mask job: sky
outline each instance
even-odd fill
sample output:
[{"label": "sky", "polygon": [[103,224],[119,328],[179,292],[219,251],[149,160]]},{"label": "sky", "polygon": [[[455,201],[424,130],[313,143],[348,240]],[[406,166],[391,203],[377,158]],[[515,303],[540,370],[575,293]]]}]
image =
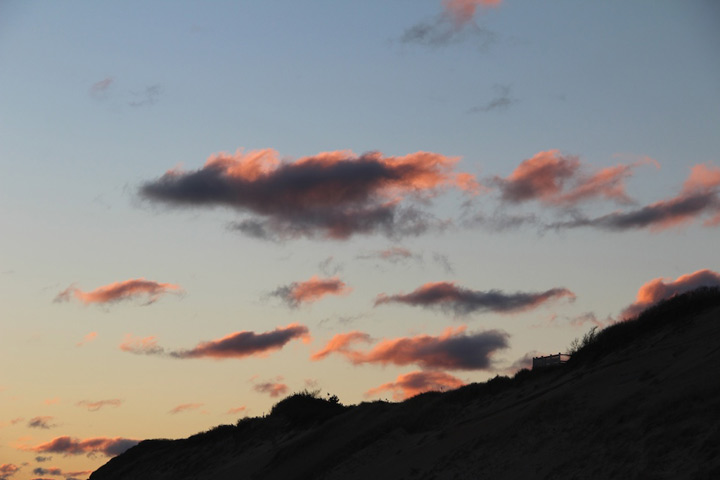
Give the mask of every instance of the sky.
[{"label": "sky", "polygon": [[720,285],[720,3],[708,0],[681,2],[470,0],[53,2],[0,0],[0,393],[0,479],[81,478],[144,438],[180,438],[247,416],[262,416],[284,396],[307,388],[338,396],[345,405],[377,400],[398,401],[426,390],[441,390],[516,372],[536,356],[561,352],[591,328],[623,320],[662,299],[700,285]]}]

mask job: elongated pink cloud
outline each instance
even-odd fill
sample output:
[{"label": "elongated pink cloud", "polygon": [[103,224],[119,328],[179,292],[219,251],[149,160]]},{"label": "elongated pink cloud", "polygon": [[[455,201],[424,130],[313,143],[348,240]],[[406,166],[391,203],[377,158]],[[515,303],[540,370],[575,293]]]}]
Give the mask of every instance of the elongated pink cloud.
[{"label": "elongated pink cloud", "polygon": [[393,295],[379,294],[375,301],[375,306],[390,303],[400,303],[428,308],[438,308],[462,315],[478,312],[489,311],[500,313],[513,313],[533,309],[546,302],[564,297],[575,298],[574,294],[569,290],[564,288],[555,288],[542,292],[518,292],[509,294],[498,290],[482,291],[477,291],[459,287],[451,282],[426,283],[410,293]]},{"label": "elongated pink cloud", "polygon": [[465,333],[466,327],[462,326],[456,329],[448,328],[440,336],[421,335],[382,340],[368,351],[355,350],[349,346],[359,341],[367,342],[368,337],[360,332],[336,335],[323,349],[312,355],[311,359],[318,360],[326,357],[332,353],[337,353],[344,356],[354,364],[373,363],[403,365],[417,365],[424,369],[481,370],[491,368],[493,352],[508,347],[508,333],[496,330],[492,330],[469,334]]},{"label": "elongated pink cloud", "polygon": [[445,10],[457,26],[461,26],[472,20],[476,12],[479,7],[498,7],[502,2],[502,0],[443,0],[442,4]]},{"label": "elongated pink cloud", "polygon": [[249,331],[237,332],[217,340],[202,342],[192,349],[171,352],[170,355],[177,358],[197,358],[208,357],[217,359],[234,358],[242,358],[255,355],[264,355],[270,352],[281,349],[285,345],[292,340],[300,339],[306,342],[310,341],[309,331],[307,327],[299,324],[291,324],[285,327],[279,327],[272,331],[258,334]]},{"label": "elongated pink cloud", "polygon": [[98,335],[97,332],[91,332],[86,335],[85,335],[81,341],[76,344],[77,347],[80,347],[96,339],[97,335]]},{"label": "elongated pink cloud", "polygon": [[87,400],[83,400],[76,403],[76,406],[85,408],[89,411],[97,411],[106,406],[111,406],[116,408],[122,405],[123,401],[120,399],[106,399],[108,400],[91,401]]},{"label": "elongated pink cloud", "polygon": [[391,392],[394,400],[401,401],[427,391],[442,391],[458,388],[466,384],[462,380],[447,373],[439,371],[417,371],[397,376],[396,382],[389,382],[369,390],[364,394],[367,396],[375,396],[387,392]]},{"label": "elongated pink cloud", "polygon": [[259,393],[265,393],[274,398],[286,394],[290,388],[285,384],[277,382],[265,382],[256,385],[252,388]]},{"label": "elongated pink cloud", "polygon": [[720,273],[708,269],[704,269],[692,273],[679,276],[677,279],[669,281],[664,278],[657,278],[650,281],[641,286],[637,294],[636,301],[624,309],[621,315],[622,318],[629,318],[638,314],[647,308],[661,301],[671,297],[703,286],[714,287],[720,286]]},{"label": "elongated pink cloud", "polygon": [[647,157],[630,164],[620,164],[615,166],[588,172],[589,168],[583,165],[578,156],[564,155],[557,150],[549,150],[538,153],[529,159],[524,160],[507,178],[494,177],[492,181],[500,190],[502,199],[511,203],[517,203],[534,200],[553,205],[572,206],[583,201],[596,198],[603,198],[625,204],[633,202],[626,192],[625,180],[633,175],[635,167],[647,164],[658,166],[657,162]]},{"label": "elongated pink cloud", "polygon": [[125,341],[120,344],[119,348],[123,351],[136,354],[151,355],[160,355],[164,353],[164,348],[158,345],[156,337],[152,336],[141,338],[133,337],[130,333],[125,337]]},{"label": "elongated pink cloud", "polygon": [[454,173],[453,168],[459,159],[429,152],[420,152],[398,157],[372,152],[358,156],[348,151],[326,152],[292,162],[280,160],[276,151],[267,149],[245,153],[240,150],[234,154],[221,153],[210,157],[201,169],[194,171],[171,170],[158,179],[144,184],[139,193],[147,199],[176,206],[195,207],[227,206],[248,214],[250,218],[236,224],[236,228],[249,235],[262,238],[322,237],[344,239],[356,234],[384,233],[389,236],[419,234],[431,227],[428,215],[404,202],[408,198],[422,197],[428,199],[449,188],[471,191],[480,187],[471,175]]},{"label": "elongated pink cloud", "polygon": [[557,229],[566,228],[593,227],[613,231],[622,231],[646,228],[653,232],[658,232],[671,228],[684,226],[704,217],[706,218],[703,224],[708,227],[720,226],[720,167],[716,167],[710,164],[701,164],[692,167],[691,172],[681,191],[678,195],[629,211],[619,211],[593,218],[576,215],[572,220],[557,222],[547,227]]},{"label": "elongated pink cloud", "polygon": [[140,442],[136,440],[118,437],[111,438],[103,437],[97,437],[85,439],[79,439],[66,436],[60,436],[50,441],[33,447],[24,447],[21,449],[42,453],[55,453],[67,455],[79,455],[86,454],[89,456],[96,453],[101,453],[109,457],[118,455]]},{"label": "elongated pink cloud", "polygon": [[311,338],[309,334],[309,330],[306,326],[294,323],[284,327],[279,327],[272,331],[261,333],[246,331],[236,332],[219,339],[200,343],[196,347],[191,349],[168,351],[158,345],[155,336],[137,338],[127,335],[125,341],[120,346],[121,350],[131,353],[145,355],[166,355],[171,357],[184,359],[191,358],[202,358],[206,357],[218,359],[233,358],[240,358],[257,355],[261,356],[284,347],[291,340],[299,339],[309,343]]},{"label": "elongated pink cloud", "polygon": [[86,305],[91,303],[108,304],[141,298],[145,298],[145,304],[151,304],[158,300],[160,296],[170,293],[181,293],[182,289],[177,285],[146,280],[142,278],[137,279],[132,279],[99,287],[92,291],[86,292],[72,286],[61,292],[55,297],[55,302],[64,302],[68,301],[73,297]]},{"label": "elongated pink cloud", "polygon": [[371,337],[366,333],[358,331],[352,331],[354,332],[343,333],[335,335],[326,345],[324,348],[312,354],[311,359],[314,360],[319,360],[327,356],[332,353],[336,352],[350,355],[353,351],[351,347],[353,344],[358,342],[371,343],[372,341]]},{"label": "elongated pink cloud", "polygon": [[337,277],[327,278],[320,278],[317,276],[312,276],[309,280],[301,282],[293,282],[288,285],[279,287],[270,294],[276,296],[283,300],[290,308],[295,308],[304,303],[311,303],[316,301],[327,295],[347,295],[353,290],[349,287]]},{"label": "elongated pink cloud", "polygon": [[246,412],[247,408],[247,407],[243,405],[243,406],[229,408],[226,414],[235,414],[242,413]]},{"label": "elongated pink cloud", "polygon": [[170,414],[176,414],[196,410],[203,406],[203,403],[187,403],[181,404],[176,406],[167,412]]}]

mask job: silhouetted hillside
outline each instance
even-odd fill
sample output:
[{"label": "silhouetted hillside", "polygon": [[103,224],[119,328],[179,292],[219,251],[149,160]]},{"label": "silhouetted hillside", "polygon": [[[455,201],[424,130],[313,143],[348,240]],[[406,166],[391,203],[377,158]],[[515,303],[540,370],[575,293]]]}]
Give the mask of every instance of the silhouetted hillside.
[{"label": "silhouetted hillside", "polygon": [[277,403],[267,417],[242,419],[235,425],[223,425],[183,440],[147,440],[110,461],[91,475],[90,480],[249,479],[439,479],[512,478],[566,479],[571,478],[704,479],[720,478],[720,380],[720,290],[706,288],[683,294],[650,308],[636,318],[584,336],[571,360],[563,366],[535,371],[522,370],[512,378],[502,377],[443,393],[429,392],[400,403],[373,402],[344,407],[335,398],[325,399],[313,392],[300,392]]}]

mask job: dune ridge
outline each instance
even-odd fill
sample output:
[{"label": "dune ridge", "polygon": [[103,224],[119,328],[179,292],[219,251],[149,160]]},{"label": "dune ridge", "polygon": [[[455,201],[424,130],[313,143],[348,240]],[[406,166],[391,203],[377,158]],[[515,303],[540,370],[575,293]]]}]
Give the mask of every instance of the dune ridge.
[{"label": "dune ridge", "polygon": [[266,417],[246,418],[181,440],[147,440],[107,462],[90,476],[90,480],[249,479],[465,479],[488,478],[517,479],[617,478],[636,479],[720,479],[720,381],[720,288],[702,288],[670,299],[648,309],[635,318],[587,335],[569,362],[561,367],[519,372],[512,378],[499,376],[485,383],[468,385],[452,391],[423,393],[401,403],[373,402],[344,407],[334,398],[325,399],[313,392],[301,392],[280,401]]}]

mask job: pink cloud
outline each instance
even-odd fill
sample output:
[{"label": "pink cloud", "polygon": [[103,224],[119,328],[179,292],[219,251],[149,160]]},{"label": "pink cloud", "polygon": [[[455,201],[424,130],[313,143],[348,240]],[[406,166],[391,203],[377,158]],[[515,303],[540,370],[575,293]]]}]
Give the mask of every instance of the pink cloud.
[{"label": "pink cloud", "polygon": [[203,403],[186,403],[178,405],[171,409],[168,413],[172,414],[176,414],[194,410],[198,409],[204,405]]},{"label": "pink cloud", "polygon": [[16,473],[21,468],[14,464],[6,463],[4,464],[0,464],[0,480],[4,480],[8,479]]},{"label": "pink cloud", "polygon": [[90,411],[97,411],[106,406],[112,406],[117,408],[124,402],[119,399],[109,399],[107,400],[91,401],[87,400],[83,400],[76,403],[76,406],[83,407]]},{"label": "pink cloud", "polygon": [[61,292],[55,297],[55,302],[63,302],[68,301],[73,297],[85,304],[97,303],[100,304],[108,304],[145,297],[147,304],[151,304],[158,300],[160,296],[170,293],[181,293],[182,289],[177,285],[166,283],[160,283],[139,278],[140,279],[132,279],[99,287],[92,291],[86,292],[72,286]]},{"label": "pink cloud", "polygon": [[414,364],[424,369],[481,370],[490,368],[492,364],[492,356],[497,350],[507,348],[509,335],[503,331],[493,330],[468,334],[464,325],[456,329],[448,328],[440,336],[421,335],[382,340],[368,351],[363,351],[351,348],[352,344],[359,341],[368,342],[369,336],[360,332],[352,332],[348,334],[338,334],[329,341],[325,347],[311,356],[311,360],[320,360],[334,353],[343,355],[354,364],[370,363],[404,365]]},{"label": "pink cloud", "polygon": [[309,331],[307,327],[296,323],[283,327],[279,327],[272,331],[258,334],[248,331],[237,332],[226,336],[220,339],[199,343],[194,349],[171,352],[170,355],[179,358],[196,358],[209,357],[218,359],[231,358],[241,358],[256,355],[263,355],[275,350],[279,350],[292,340],[301,339],[306,342],[310,341]]},{"label": "pink cloud", "polygon": [[368,396],[375,396],[387,391],[392,392],[393,399],[397,401],[401,401],[427,391],[444,391],[450,389],[455,389],[465,385],[465,382],[447,373],[439,371],[417,371],[406,374],[399,375],[395,382],[389,382],[368,390],[365,395]]},{"label": "pink cloud", "polygon": [[77,347],[80,347],[96,339],[97,335],[98,335],[97,332],[91,332],[86,335],[85,335],[81,341],[76,344]]},{"label": "pink cloud", "polygon": [[691,172],[681,191],[678,195],[629,211],[618,211],[595,218],[589,218],[577,215],[573,220],[554,223],[548,226],[556,229],[563,228],[594,227],[606,230],[619,231],[647,228],[653,232],[657,232],[676,227],[686,225],[704,216],[711,216],[702,223],[707,227],[720,226],[720,198],[719,194],[720,180],[720,168],[706,163],[692,167]]},{"label": "pink cloud", "polygon": [[390,236],[416,234],[429,228],[428,218],[415,207],[400,205],[405,199],[422,198],[426,200],[447,189],[457,189],[471,192],[480,187],[471,175],[454,173],[453,169],[459,158],[428,152],[418,152],[403,156],[386,156],[376,151],[358,156],[348,151],[325,152],[291,162],[280,160],[277,152],[271,149],[247,152],[239,151],[234,154],[222,153],[210,157],[201,169],[188,172],[177,169],[166,172],[161,178],[145,183],[140,192],[146,199],[179,206],[226,206],[248,213],[252,217],[235,225],[237,229],[249,235],[262,238],[287,238],[319,236],[336,239],[346,239],[356,234],[384,233]]},{"label": "pink cloud", "polygon": [[456,26],[460,27],[472,20],[476,12],[479,7],[498,7],[502,2],[502,0],[443,0],[442,4],[446,12],[452,19]]},{"label": "pink cloud", "polygon": [[312,303],[327,295],[347,295],[353,290],[349,287],[337,277],[327,278],[321,278],[314,276],[308,280],[301,282],[294,282],[288,285],[280,287],[270,294],[280,298],[291,307],[295,308],[303,303]]},{"label": "pink cloud", "polygon": [[247,407],[243,405],[244,406],[234,407],[227,410],[226,414],[232,414],[245,413],[247,409]]},{"label": "pink cloud", "polygon": [[68,436],[60,436],[50,441],[33,447],[24,447],[21,449],[42,453],[56,453],[68,455],[79,455],[86,454],[101,453],[107,456],[116,456],[137,444],[138,440],[129,439],[118,437],[112,438],[98,437],[83,439],[72,438]]},{"label": "pink cloud", "polygon": [[236,332],[216,340],[200,342],[195,348],[169,351],[158,345],[155,337],[135,338],[127,334],[125,341],[120,345],[120,349],[130,353],[148,355],[166,355],[171,357],[183,359],[192,358],[213,358],[217,359],[240,358],[257,355],[261,356],[284,347],[288,342],[298,339],[308,343],[311,339],[308,328],[299,324],[291,324],[285,327],[279,327],[272,331],[261,333],[246,331]]},{"label": "pink cloud", "polygon": [[603,198],[621,203],[633,203],[626,191],[625,181],[634,174],[634,169],[641,165],[650,164],[659,167],[658,163],[649,157],[645,157],[631,164],[622,164],[598,170],[586,172],[588,168],[583,165],[578,156],[564,155],[557,150],[549,150],[538,153],[529,159],[524,160],[507,178],[493,177],[493,183],[500,188],[502,199],[512,203],[517,203],[534,200],[553,205],[572,206],[582,201],[597,198]]},{"label": "pink cloud", "polygon": [[661,301],[682,293],[687,292],[700,287],[707,286],[715,287],[720,285],[720,273],[705,269],[679,276],[677,279],[668,281],[664,278],[657,278],[650,281],[641,286],[637,294],[636,301],[624,309],[621,315],[622,318],[629,318],[637,315],[647,308]]},{"label": "pink cloud", "polygon": [[325,347],[311,356],[311,360],[319,360],[324,358],[330,354],[335,352],[344,354],[349,357],[354,351],[351,347],[351,345],[358,342],[371,343],[372,341],[371,337],[366,333],[354,331],[353,332],[337,334],[327,343]]},{"label": "pink cloud", "polygon": [[119,348],[123,351],[136,354],[153,355],[164,354],[164,349],[157,344],[156,336],[152,336],[141,338],[136,338],[129,334],[125,336],[125,341],[120,344]]}]

